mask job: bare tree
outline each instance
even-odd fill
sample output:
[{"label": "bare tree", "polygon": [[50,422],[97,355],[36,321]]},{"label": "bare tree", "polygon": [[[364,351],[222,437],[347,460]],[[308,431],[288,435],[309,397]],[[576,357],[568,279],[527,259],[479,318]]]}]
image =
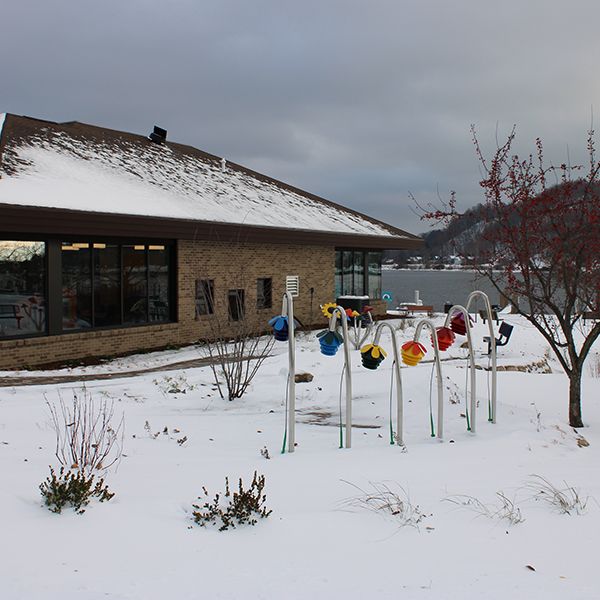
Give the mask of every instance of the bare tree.
[{"label": "bare tree", "polygon": [[[482,236],[486,243],[479,257],[478,269],[541,334],[550,346],[569,379],[569,424],[574,427],[583,427],[581,407],[581,378],[585,361],[600,333],[600,163],[595,158],[593,129],[588,132],[587,145],[589,159],[587,167],[562,164],[558,167],[545,163],[541,139],[537,138],[535,151],[524,159],[512,154],[515,129],[489,160],[484,157],[473,127],[473,139],[484,177],[480,183],[485,195],[485,225]],[[454,193],[449,203],[438,210],[427,210],[424,218],[451,222],[462,217],[456,210]]]}]

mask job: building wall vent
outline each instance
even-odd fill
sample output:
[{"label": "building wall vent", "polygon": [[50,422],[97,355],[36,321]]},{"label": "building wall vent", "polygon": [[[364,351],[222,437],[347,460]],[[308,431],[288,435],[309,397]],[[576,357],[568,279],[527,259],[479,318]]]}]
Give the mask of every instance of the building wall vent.
[{"label": "building wall vent", "polygon": [[286,292],[288,292],[294,297],[299,297],[299,276],[292,276],[288,275],[286,278]]},{"label": "building wall vent", "polygon": [[154,126],[153,131],[149,136],[150,140],[158,144],[161,144],[165,142],[167,137],[167,130],[161,128],[157,126]]}]

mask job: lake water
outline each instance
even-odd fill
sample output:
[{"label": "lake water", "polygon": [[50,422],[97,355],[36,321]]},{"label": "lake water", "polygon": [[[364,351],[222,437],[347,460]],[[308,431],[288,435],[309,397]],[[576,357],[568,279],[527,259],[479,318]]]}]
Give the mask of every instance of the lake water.
[{"label": "lake water", "polygon": [[488,294],[491,304],[500,304],[500,298],[498,293],[485,277],[480,276],[476,273],[456,270],[427,271],[423,270],[414,271],[410,270],[383,270],[382,275],[382,291],[391,293],[392,299],[388,306],[392,309],[402,302],[413,302],[415,290],[419,290],[421,300],[425,305],[433,305],[435,312],[443,312],[443,307],[446,302],[453,304],[465,304],[469,294],[475,290],[480,290]]}]

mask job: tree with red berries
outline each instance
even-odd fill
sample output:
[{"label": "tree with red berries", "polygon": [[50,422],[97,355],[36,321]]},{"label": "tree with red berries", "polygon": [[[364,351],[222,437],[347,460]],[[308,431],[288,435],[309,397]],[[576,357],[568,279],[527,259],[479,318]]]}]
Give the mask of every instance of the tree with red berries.
[{"label": "tree with red berries", "polygon": [[[541,139],[536,139],[536,150],[524,159],[512,153],[515,129],[488,160],[484,156],[473,127],[473,141],[484,175],[480,184],[484,191],[484,225],[482,235],[484,242],[477,268],[540,333],[548,343],[569,378],[569,424],[574,427],[583,427],[581,404],[581,379],[585,361],[600,334],[600,162],[595,159],[594,132],[590,131],[587,138],[588,166],[549,165],[545,162]],[[427,211],[424,218],[451,221],[460,218],[453,193],[449,203],[444,209]]]}]

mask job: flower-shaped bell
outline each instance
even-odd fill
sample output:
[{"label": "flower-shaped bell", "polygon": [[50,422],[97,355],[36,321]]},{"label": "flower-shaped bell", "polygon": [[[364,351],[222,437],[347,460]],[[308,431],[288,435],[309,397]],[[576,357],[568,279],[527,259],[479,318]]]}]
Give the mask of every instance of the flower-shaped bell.
[{"label": "flower-shaped bell", "polygon": [[287,316],[278,315],[272,318],[268,323],[269,325],[273,327],[273,332],[274,338],[278,341],[287,341],[289,337],[289,325]]},{"label": "flower-shaped bell", "polygon": [[333,356],[336,354],[339,347],[343,342],[342,336],[336,332],[326,329],[317,334],[319,340],[321,353],[327,356]]},{"label": "flower-shaped bell", "polygon": [[381,362],[386,358],[387,354],[379,345],[369,344],[361,348],[361,359],[364,367],[373,370],[377,369]]},{"label": "flower-shaped bell", "polygon": [[450,323],[450,327],[455,334],[462,335],[466,335],[466,325],[465,318],[463,313],[456,313],[451,319]]},{"label": "flower-shaped bell", "polygon": [[335,307],[336,309],[337,304],[333,302],[329,302],[321,306],[321,310],[323,315],[328,318],[330,318],[333,314]]},{"label": "flower-shaped bell", "polygon": [[[444,351],[448,349],[455,341],[455,333],[448,327],[438,327],[436,330],[436,335],[438,343],[439,350]],[[432,345],[433,343],[433,335],[432,337]]]},{"label": "flower-shaped bell", "polygon": [[466,327],[464,315],[462,313],[458,313],[451,318],[450,327],[452,331],[456,334],[461,335],[466,335]]},{"label": "flower-shaped bell", "polygon": [[414,341],[409,341],[402,345],[401,352],[402,360],[406,365],[411,366],[416,366],[422,359],[426,353],[426,350],[424,346],[418,342]]}]

